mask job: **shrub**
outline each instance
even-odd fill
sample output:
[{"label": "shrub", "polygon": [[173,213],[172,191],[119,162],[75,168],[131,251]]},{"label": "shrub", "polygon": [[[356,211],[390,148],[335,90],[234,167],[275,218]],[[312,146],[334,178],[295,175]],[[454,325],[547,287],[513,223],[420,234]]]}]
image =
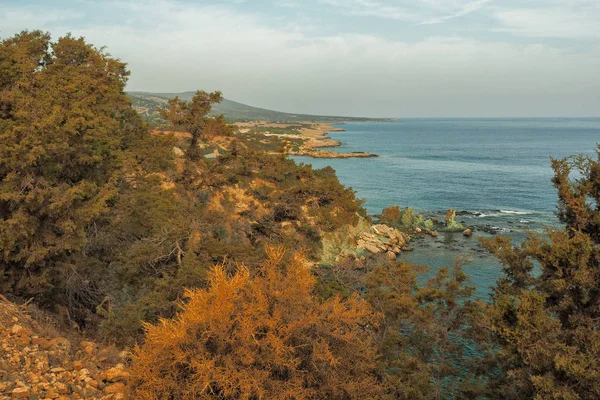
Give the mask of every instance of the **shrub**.
[{"label": "shrub", "polygon": [[175,319],[162,321],[158,326],[146,325],[146,342],[134,355],[132,371],[133,399],[199,399],[208,398],[235,399],[369,399],[382,397],[382,388],[375,377],[376,359],[370,335],[364,328],[376,320],[366,304],[355,296],[343,301],[337,298],[321,301],[312,296],[316,283],[304,258],[297,254],[287,258],[282,248],[267,248],[267,260],[255,276],[251,276],[250,270],[242,266],[234,276],[228,276],[222,266],[216,266],[210,276],[210,287],[205,290],[187,290],[188,301]]}]

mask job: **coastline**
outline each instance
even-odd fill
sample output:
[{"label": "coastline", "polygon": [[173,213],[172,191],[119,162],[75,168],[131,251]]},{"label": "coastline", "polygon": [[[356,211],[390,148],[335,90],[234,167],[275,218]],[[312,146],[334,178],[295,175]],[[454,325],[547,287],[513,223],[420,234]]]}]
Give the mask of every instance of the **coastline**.
[{"label": "coastline", "polygon": [[375,154],[364,152],[353,152],[345,153],[328,150],[323,150],[327,148],[338,147],[343,145],[341,141],[334,140],[329,137],[329,132],[342,132],[346,130],[340,127],[336,127],[326,124],[318,124],[308,128],[301,129],[302,136],[305,140],[299,151],[290,153],[294,155],[305,156],[316,158],[360,158],[379,157]]},{"label": "coastline", "polygon": [[276,137],[280,139],[291,140],[295,140],[300,143],[289,151],[289,155],[306,156],[314,158],[365,158],[378,157],[378,155],[365,152],[337,152],[326,149],[343,146],[342,142],[330,138],[328,132],[341,132],[346,130],[340,127],[335,127],[326,123],[312,123],[308,122],[290,123],[271,123],[260,121],[254,122],[242,122],[233,124],[238,128],[241,133],[247,133],[254,129],[264,129],[283,130],[286,132],[274,132],[266,131],[261,134],[267,137]]}]

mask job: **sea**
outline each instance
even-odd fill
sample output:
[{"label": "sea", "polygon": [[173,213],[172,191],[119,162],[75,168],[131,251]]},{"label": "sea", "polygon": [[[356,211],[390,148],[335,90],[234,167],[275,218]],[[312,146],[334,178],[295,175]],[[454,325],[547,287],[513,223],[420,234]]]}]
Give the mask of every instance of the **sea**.
[{"label": "sea", "polygon": [[466,238],[460,233],[441,233],[436,239],[427,236],[415,237],[411,243],[412,251],[405,251],[400,258],[419,265],[428,265],[431,270],[420,279],[427,280],[438,269],[452,264],[457,255],[469,255],[472,262],[464,267],[476,289],[476,296],[487,299],[494,284],[503,273],[501,264],[481,247],[478,237],[491,238],[499,234],[511,237],[515,243],[522,241],[528,231],[544,234],[547,227],[562,228],[556,216],[557,193],[552,184],[551,158],[561,158],[579,154],[597,157],[596,151],[600,138],[600,118],[567,119],[563,118],[541,119],[402,119],[395,122],[344,123],[338,126],[346,131],[329,133],[330,137],[343,143],[332,151],[347,152],[362,151],[377,154],[376,158],[318,159],[307,157],[292,157],[298,162],[312,165],[316,168],[330,166],[335,169],[341,183],[354,189],[370,214],[377,215],[385,208],[394,205],[409,207],[422,214],[443,219],[446,209],[457,209],[457,220],[474,229],[474,237]]}]

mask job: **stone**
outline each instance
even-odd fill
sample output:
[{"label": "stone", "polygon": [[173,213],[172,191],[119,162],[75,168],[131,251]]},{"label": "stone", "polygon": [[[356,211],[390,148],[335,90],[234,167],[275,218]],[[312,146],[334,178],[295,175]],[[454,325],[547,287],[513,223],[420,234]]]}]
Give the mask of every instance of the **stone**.
[{"label": "stone", "polygon": [[49,349],[51,346],[51,342],[45,338],[35,337],[32,339],[32,342],[40,348],[40,349],[45,350]]},{"label": "stone", "polygon": [[438,237],[438,233],[437,231],[433,231],[430,233],[432,237],[436,238]]},{"label": "stone", "polygon": [[445,220],[446,224],[450,224],[455,221],[454,220],[456,216],[456,210],[452,209],[448,209],[445,216]]},{"label": "stone", "polygon": [[55,350],[61,349],[68,350],[70,347],[70,343],[66,338],[62,337],[58,337],[53,339],[50,341],[50,348],[54,349]]},{"label": "stone", "polygon": [[86,386],[87,385],[93,388],[98,388],[98,386],[99,386],[97,381],[89,377],[85,379]]},{"label": "stone", "polygon": [[112,384],[104,388],[104,393],[109,394],[125,393],[126,389],[126,388],[125,384],[121,382],[117,382],[117,383]]},{"label": "stone", "polygon": [[112,382],[116,382],[126,380],[129,378],[129,373],[125,369],[123,364],[118,364],[114,368],[110,368],[99,375],[99,379],[105,381]]},{"label": "stone", "polygon": [[386,225],[382,224],[372,225],[373,230],[377,235],[384,236],[389,236],[393,231],[393,229]]},{"label": "stone", "polygon": [[13,390],[11,394],[13,398],[27,398],[30,396],[31,392],[29,388],[25,387],[18,387],[14,389]]},{"label": "stone", "polygon": [[421,228],[417,227],[415,229],[415,233],[417,233],[417,234],[422,232]]},{"label": "stone", "polygon": [[78,371],[84,368],[84,365],[82,361],[78,360],[74,361],[73,362],[73,369],[77,371]]},{"label": "stone", "polygon": [[473,233],[471,229],[467,229],[463,231],[463,235],[466,237],[470,237],[474,234]]},{"label": "stone", "polygon": [[365,245],[365,249],[371,253],[374,254],[378,254],[382,251],[376,246],[368,243]]},{"label": "stone", "polygon": [[68,386],[66,384],[59,382],[58,381],[55,385],[56,389],[61,394],[65,394],[69,392]]},{"label": "stone", "polygon": [[173,147],[172,151],[176,156],[180,156],[181,157],[185,155],[184,151],[178,147]]},{"label": "stone", "polygon": [[386,258],[390,260],[395,260],[397,256],[394,252],[390,251],[389,250],[386,254]]}]

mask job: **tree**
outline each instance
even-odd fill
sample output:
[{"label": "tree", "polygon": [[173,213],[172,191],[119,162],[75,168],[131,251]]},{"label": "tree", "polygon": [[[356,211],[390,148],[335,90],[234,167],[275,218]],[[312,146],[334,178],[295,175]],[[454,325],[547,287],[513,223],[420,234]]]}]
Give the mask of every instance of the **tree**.
[{"label": "tree", "polygon": [[233,276],[228,276],[222,266],[216,266],[211,274],[209,289],[187,290],[188,301],[175,319],[162,321],[158,326],[146,325],[146,343],[135,352],[133,363],[133,399],[207,399],[211,398],[232,399],[370,399],[382,397],[382,389],[375,374],[377,363],[368,328],[378,320],[369,310],[368,305],[354,296],[344,302],[336,298],[321,302],[311,295],[316,283],[304,258],[296,254],[288,258],[282,248],[267,247],[267,260],[255,277],[244,266]]},{"label": "tree", "polygon": [[[551,161],[555,174],[553,181],[559,196],[558,216],[566,226],[565,230],[548,230],[546,239],[533,234],[519,246],[513,246],[508,239],[498,238],[483,244],[504,263],[506,278],[499,282],[493,294],[493,303],[489,311],[492,330],[500,347],[498,360],[504,372],[495,381],[492,389],[509,399],[532,398],[547,399],[595,399],[600,398],[600,303],[600,153],[597,160],[582,156]],[[573,178],[574,169],[577,177]]]},{"label": "tree", "polygon": [[403,262],[395,262],[376,266],[367,276],[367,291],[366,298],[376,311],[384,316],[378,330],[378,350],[382,358],[383,374],[386,378],[387,387],[391,397],[399,399],[474,399],[482,396],[487,371],[480,371],[479,367],[485,363],[486,349],[477,345],[486,343],[480,335],[485,307],[482,302],[471,299],[475,287],[467,285],[468,277],[460,266],[467,260],[458,258],[453,267],[440,268],[433,277],[422,286],[417,283],[417,277],[428,269]]},{"label": "tree", "polygon": [[186,153],[187,159],[193,161],[199,160],[201,156],[200,150],[198,146],[201,140],[207,141],[218,135],[222,135],[226,136],[231,133],[231,129],[225,120],[223,115],[215,117],[208,117],[213,104],[220,103],[223,99],[221,92],[218,91],[210,93],[203,91],[197,91],[190,102],[181,101],[178,96],[168,101],[168,107],[159,109],[160,115],[176,127],[185,129],[191,136],[190,146]]},{"label": "tree", "polygon": [[106,213],[122,170],[124,150],[147,132],[123,91],[129,74],[125,64],[79,39],[66,35],[53,44],[48,34],[39,31],[25,32],[0,42],[0,276],[3,283],[2,289],[18,295],[49,295],[56,289],[67,264],[67,257],[81,249],[85,242],[86,230],[100,216]]}]

